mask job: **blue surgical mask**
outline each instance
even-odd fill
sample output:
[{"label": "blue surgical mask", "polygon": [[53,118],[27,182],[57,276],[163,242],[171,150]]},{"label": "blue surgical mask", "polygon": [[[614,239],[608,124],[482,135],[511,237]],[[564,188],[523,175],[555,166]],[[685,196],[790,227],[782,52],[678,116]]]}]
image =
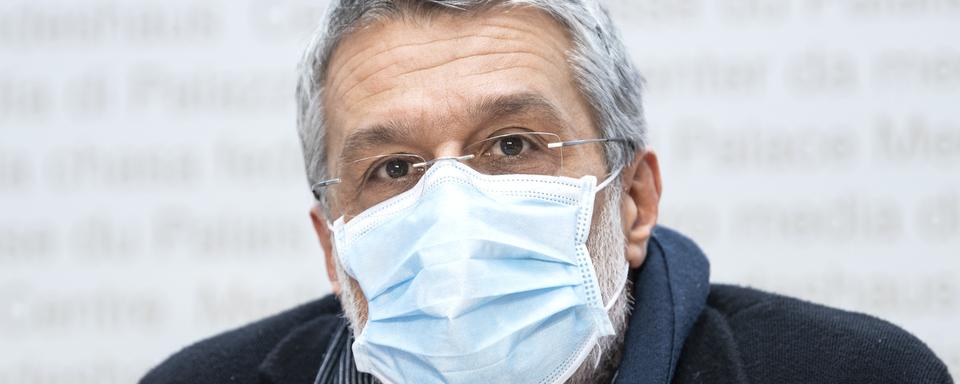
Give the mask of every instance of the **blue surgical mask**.
[{"label": "blue surgical mask", "polygon": [[[352,346],[358,370],[370,373],[385,383],[561,383],[571,376],[586,358],[600,337],[615,334],[607,311],[615,298],[605,307],[586,243],[590,230],[596,192],[612,180],[616,172],[598,186],[593,175],[580,178],[522,175],[485,175],[453,160],[434,164],[413,189],[368,209],[346,223],[342,217],[333,224],[337,254],[347,274],[357,281],[368,302],[368,320]],[[617,298],[627,278],[624,272],[618,293],[610,297]]]}]

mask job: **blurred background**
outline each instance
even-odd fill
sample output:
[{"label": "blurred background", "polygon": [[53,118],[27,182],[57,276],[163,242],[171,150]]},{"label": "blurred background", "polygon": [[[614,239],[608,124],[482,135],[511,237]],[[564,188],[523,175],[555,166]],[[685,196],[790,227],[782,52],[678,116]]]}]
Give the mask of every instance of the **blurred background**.
[{"label": "blurred background", "polygon": [[[166,356],[191,342],[329,293],[320,250],[306,215],[312,201],[306,185],[294,123],[295,66],[308,37],[326,7],[326,1],[69,1],[5,0],[0,5],[0,383],[131,383]],[[712,260],[712,281],[743,284],[879,316],[909,330],[929,344],[957,376],[960,365],[960,133],[960,2],[942,0],[621,0],[607,1],[636,63],[648,79],[647,108],[653,142],[661,157],[665,188],[661,220],[696,239]]]}]

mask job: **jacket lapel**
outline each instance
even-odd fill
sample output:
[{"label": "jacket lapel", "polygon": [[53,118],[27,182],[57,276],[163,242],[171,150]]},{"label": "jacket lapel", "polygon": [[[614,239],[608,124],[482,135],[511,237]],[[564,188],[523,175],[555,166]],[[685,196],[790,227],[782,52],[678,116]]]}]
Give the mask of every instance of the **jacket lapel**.
[{"label": "jacket lapel", "polygon": [[715,309],[708,307],[699,318],[685,341],[677,370],[672,381],[677,384],[708,383],[731,383],[744,384],[749,383],[744,368],[733,334],[723,315]]},{"label": "jacket lapel", "polygon": [[709,264],[705,256],[692,241],[676,232],[662,227],[656,227],[648,247],[647,257],[635,280],[633,294],[635,303],[625,337],[623,357],[617,375],[616,383],[670,383],[687,335],[704,308],[709,291]]},{"label": "jacket lapel", "polygon": [[335,332],[341,320],[338,315],[322,315],[291,330],[271,351],[262,362],[259,367],[260,377],[263,382],[275,384],[300,383],[312,383],[315,376],[322,362],[331,337]]}]

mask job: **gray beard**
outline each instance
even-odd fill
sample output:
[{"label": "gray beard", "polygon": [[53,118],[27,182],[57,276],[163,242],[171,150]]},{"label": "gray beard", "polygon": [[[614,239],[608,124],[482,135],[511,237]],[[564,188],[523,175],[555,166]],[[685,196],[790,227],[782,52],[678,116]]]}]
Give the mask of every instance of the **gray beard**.
[{"label": "gray beard", "polygon": [[[587,247],[596,272],[604,303],[608,304],[624,279],[626,240],[621,228],[620,201],[622,192],[619,180],[615,180],[602,191],[598,197],[603,199],[603,203],[595,213],[594,228],[587,242]],[[612,380],[622,356],[624,337],[633,300],[631,295],[633,283],[628,280],[608,313],[615,331],[614,335],[601,337],[597,344],[571,377],[567,380],[566,384],[608,383]],[[342,285],[338,297],[353,334],[358,336],[365,325],[367,318],[367,302],[357,282],[346,274],[338,257],[334,257],[335,272],[338,282],[348,282]]]}]

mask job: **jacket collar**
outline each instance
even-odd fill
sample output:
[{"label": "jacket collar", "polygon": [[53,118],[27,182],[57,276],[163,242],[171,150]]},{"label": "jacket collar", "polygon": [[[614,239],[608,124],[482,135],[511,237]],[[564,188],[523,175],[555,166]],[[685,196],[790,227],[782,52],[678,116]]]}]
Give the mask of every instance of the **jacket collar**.
[{"label": "jacket collar", "polygon": [[624,343],[624,352],[615,383],[670,383],[672,379],[686,337],[705,305],[709,290],[709,264],[705,256],[693,241],[674,231],[663,227],[655,227],[649,243],[646,260],[636,275],[633,292],[634,304]]},{"label": "jacket collar", "polygon": [[[265,382],[277,384],[286,383],[312,383],[331,338],[335,334],[343,319],[336,315],[321,315],[291,330],[266,356],[258,367],[261,377]],[[334,313],[339,313],[339,303],[338,308]]]}]

